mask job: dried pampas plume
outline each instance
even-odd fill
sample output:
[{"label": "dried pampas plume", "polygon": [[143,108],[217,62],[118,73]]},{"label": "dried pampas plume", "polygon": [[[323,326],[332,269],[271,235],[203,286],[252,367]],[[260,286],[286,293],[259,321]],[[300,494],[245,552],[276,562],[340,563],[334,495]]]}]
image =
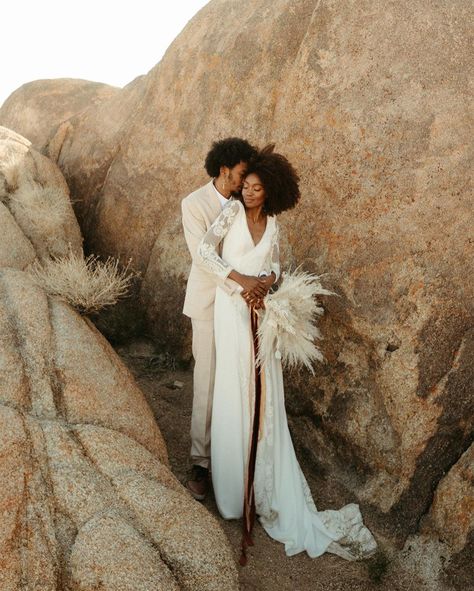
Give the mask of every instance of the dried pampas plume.
[{"label": "dried pampas plume", "polygon": [[30,276],[50,295],[54,295],[66,301],[80,312],[86,314],[94,313],[107,306],[113,305],[120,299],[126,295],[138,273],[129,270],[128,264],[124,269],[119,267],[119,261],[109,258],[103,263],[96,256],[92,255],[85,258],[82,254],[70,252],[68,256],[50,259],[42,264],[36,262],[29,270]]},{"label": "dried pampas plume", "polygon": [[302,364],[314,374],[313,364],[316,360],[323,363],[324,357],[315,343],[315,339],[323,339],[315,320],[325,312],[316,298],[320,295],[338,295],[326,289],[321,284],[321,277],[307,272],[296,271],[283,273],[283,279],[277,291],[268,295],[265,299],[265,308],[258,328],[259,345],[258,364],[265,364],[273,355],[282,359],[283,363],[289,367],[294,367]]}]

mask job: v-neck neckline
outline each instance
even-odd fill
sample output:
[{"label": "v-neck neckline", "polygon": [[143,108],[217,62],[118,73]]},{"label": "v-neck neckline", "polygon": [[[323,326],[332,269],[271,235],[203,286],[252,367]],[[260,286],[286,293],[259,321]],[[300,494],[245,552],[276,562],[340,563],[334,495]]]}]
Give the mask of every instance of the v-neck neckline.
[{"label": "v-neck neckline", "polygon": [[255,243],[249,228],[248,222],[245,210],[245,207],[244,209],[244,220],[248,233],[249,236],[254,248],[255,248],[261,243],[265,236],[268,229],[269,223],[269,216],[267,216],[265,229],[260,239],[257,243]]}]

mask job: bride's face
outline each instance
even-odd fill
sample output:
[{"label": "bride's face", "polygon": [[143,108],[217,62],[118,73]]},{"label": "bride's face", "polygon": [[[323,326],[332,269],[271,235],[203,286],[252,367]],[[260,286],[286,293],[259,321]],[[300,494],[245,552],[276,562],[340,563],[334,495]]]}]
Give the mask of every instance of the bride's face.
[{"label": "bride's face", "polygon": [[247,208],[253,208],[263,206],[265,199],[265,190],[259,177],[254,173],[250,173],[244,180],[242,192],[244,203]]}]

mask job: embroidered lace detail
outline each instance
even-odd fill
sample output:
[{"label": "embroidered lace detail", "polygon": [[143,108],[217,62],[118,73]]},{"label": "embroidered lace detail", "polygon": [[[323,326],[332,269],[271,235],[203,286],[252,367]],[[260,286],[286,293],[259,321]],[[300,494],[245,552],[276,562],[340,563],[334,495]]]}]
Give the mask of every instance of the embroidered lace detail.
[{"label": "embroidered lace detail", "polygon": [[197,254],[204,266],[211,272],[224,279],[226,278],[233,268],[221,258],[216,251],[219,244],[228,232],[234,221],[242,206],[240,202],[236,200],[231,200],[224,208],[219,216],[218,216],[202,239],[197,250]]},{"label": "embroidered lace detail", "polygon": [[269,256],[269,264],[270,272],[274,272],[276,276],[276,280],[278,280],[280,273],[280,261],[279,238],[279,226],[275,221],[275,230],[272,235],[271,242],[271,246]]},{"label": "embroidered lace detail", "polygon": [[[318,517],[335,541],[331,542],[327,551],[336,554],[344,559],[353,561],[368,557],[376,551],[377,544],[369,529],[364,525],[361,513],[358,505],[353,503],[347,505],[338,510],[332,510],[318,511],[315,504],[307,481],[301,469],[299,471],[303,491],[307,508]],[[273,460],[274,456],[273,445],[273,400],[270,388],[267,392],[265,419],[265,433],[257,448],[256,468],[254,481],[256,510],[260,521],[263,525],[271,526],[278,515],[271,507],[272,493],[274,486],[274,479]]]},{"label": "embroidered lace detail", "polygon": [[317,509],[314,502],[309,486],[305,477],[301,469],[299,471],[304,495],[306,504],[311,511],[315,513],[318,513]]},{"label": "embroidered lace detail", "polygon": [[375,552],[377,544],[370,530],[364,525],[362,516],[358,504],[351,503],[343,507],[339,510],[328,510],[319,512],[318,514],[326,528],[332,533],[337,534],[337,541],[332,542],[326,550],[348,560],[357,560],[366,558]]},{"label": "embroidered lace detail", "polygon": [[271,508],[272,496],[272,492],[274,488],[274,470],[273,466],[274,458],[274,434],[273,430],[274,418],[274,411],[273,394],[272,390],[268,385],[270,380],[266,380],[266,394],[265,405],[264,432],[262,438],[258,443],[256,461],[254,485],[256,512],[260,517],[260,521],[269,524],[277,518],[278,514]]},{"label": "embroidered lace detail", "polygon": [[377,549],[377,544],[370,530],[364,525],[362,516],[358,505],[354,503],[347,504],[339,510],[328,510],[318,511],[316,507],[308,484],[302,471],[300,469],[300,474],[305,498],[308,508],[317,515],[332,537],[336,540],[329,545],[328,552],[336,554],[347,560],[357,560],[365,558],[372,554]]}]

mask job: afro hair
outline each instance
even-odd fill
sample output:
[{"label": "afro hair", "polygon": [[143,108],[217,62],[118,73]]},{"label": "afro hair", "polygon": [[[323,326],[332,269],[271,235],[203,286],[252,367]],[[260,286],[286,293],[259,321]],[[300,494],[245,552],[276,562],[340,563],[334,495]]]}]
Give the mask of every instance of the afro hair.
[{"label": "afro hair", "polygon": [[241,138],[231,137],[214,142],[205,159],[205,169],[210,177],[219,177],[221,166],[226,166],[232,168],[241,162],[248,162],[258,152],[255,148],[245,140]]},{"label": "afro hair", "polygon": [[257,153],[250,161],[245,175],[256,174],[259,178],[265,190],[266,198],[265,197],[264,211],[269,215],[275,215],[292,208],[297,204],[300,198],[299,181],[298,174],[287,158],[280,154],[274,152],[274,144],[270,144]]}]

